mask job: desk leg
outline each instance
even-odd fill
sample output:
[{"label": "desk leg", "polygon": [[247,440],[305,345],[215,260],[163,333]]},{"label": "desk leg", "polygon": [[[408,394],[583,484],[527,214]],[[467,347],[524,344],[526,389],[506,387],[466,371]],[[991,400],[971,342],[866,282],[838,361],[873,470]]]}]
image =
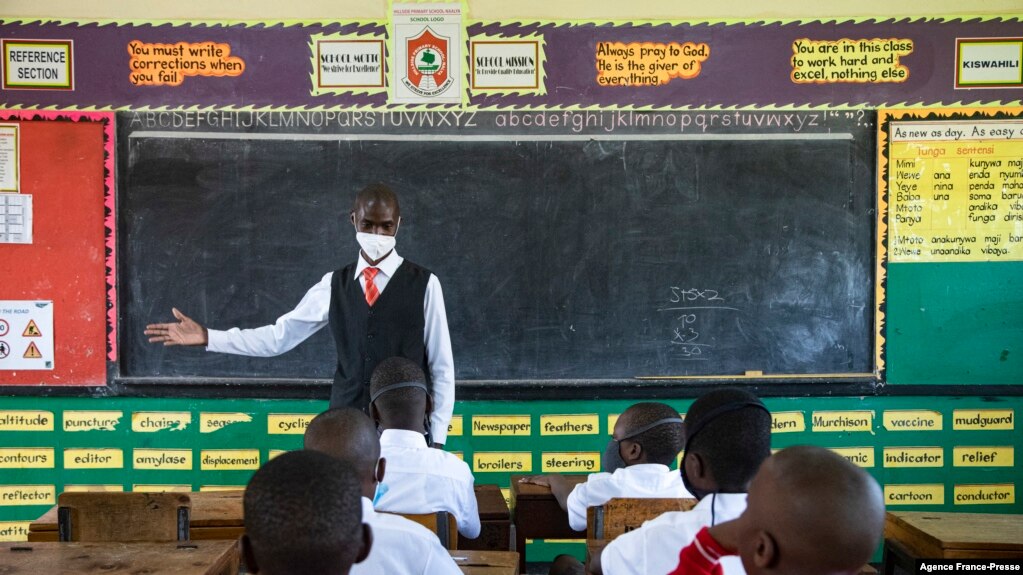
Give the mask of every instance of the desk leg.
[{"label": "desk leg", "polygon": [[915,558],[904,545],[895,540],[885,538],[883,549],[882,570],[883,575],[896,575],[899,570],[909,574],[914,573],[915,567]]},{"label": "desk leg", "polygon": [[515,540],[515,549],[519,554],[519,569],[520,573],[526,573],[526,542],[525,537],[517,526],[513,525],[513,528]]}]

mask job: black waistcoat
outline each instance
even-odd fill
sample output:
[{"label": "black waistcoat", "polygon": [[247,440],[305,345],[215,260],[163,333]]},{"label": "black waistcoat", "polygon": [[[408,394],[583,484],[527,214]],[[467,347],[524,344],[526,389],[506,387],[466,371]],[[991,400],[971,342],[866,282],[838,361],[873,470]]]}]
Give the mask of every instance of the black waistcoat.
[{"label": "black waistcoat", "polygon": [[393,356],[404,357],[420,364],[426,376],[427,388],[432,389],[424,338],[425,315],[424,310],[424,299],[431,272],[405,259],[390,279],[373,306],[368,305],[358,278],[354,277],[356,262],[334,272],[332,279],[329,324],[337,348],[337,366],[332,387],[330,407],[353,407],[364,410],[368,407],[370,378],[375,367],[383,360]]}]

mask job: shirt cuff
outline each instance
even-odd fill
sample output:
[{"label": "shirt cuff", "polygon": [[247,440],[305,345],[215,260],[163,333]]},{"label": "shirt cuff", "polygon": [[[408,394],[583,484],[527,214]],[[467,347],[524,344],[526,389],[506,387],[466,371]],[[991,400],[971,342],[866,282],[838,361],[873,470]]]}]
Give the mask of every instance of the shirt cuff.
[{"label": "shirt cuff", "polygon": [[207,335],[208,341],[205,350],[209,352],[222,352],[224,341],[226,338],[226,332],[219,330],[207,329]]}]

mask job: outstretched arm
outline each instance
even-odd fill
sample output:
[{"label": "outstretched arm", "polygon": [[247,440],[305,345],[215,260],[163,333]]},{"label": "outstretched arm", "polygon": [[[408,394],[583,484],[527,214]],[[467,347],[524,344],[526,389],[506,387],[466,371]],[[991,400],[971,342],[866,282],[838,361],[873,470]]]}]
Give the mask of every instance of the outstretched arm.
[{"label": "outstretched arm", "polygon": [[184,314],[176,308],[172,308],[172,313],[178,321],[173,323],[160,323],[147,325],[144,334],[148,336],[151,343],[161,343],[165,346],[183,345],[188,346],[205,346],[208,342],[208,330]]}]

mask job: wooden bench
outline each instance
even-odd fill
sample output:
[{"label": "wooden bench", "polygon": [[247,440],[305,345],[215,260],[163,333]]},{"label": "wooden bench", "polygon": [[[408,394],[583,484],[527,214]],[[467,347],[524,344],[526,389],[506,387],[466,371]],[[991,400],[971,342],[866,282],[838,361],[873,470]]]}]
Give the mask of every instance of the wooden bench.
[{"label": "wooden bench", "polygon": [[[187,494],[192,503],[189,521],[189,540],[198,540],[236,539],[244,533],[243,506],[243,491],[237,491],[193,492]],[[29,526],[28,542],[58,541],[58,507],[54,506]]]},{"label": "wooden bench", "polygon": [[622,534],[640,527],[644,522],[657,517],[666,512],[688,511],[697,505],[698,500],[691,498],[613,498],[603,505],[587,508],[587,540],[612,540]]},{"label": "wooden bench", "polygon": [[517,551],[512,533],[513,529],[509,507],[499,487],[491,484],[475,485],[475,492],[481,524],[480,536],[475,539],[467,539],[459,534],[458,541],[458,550],[467,550]]},{"label": "wooden bench", "polygon": [[180,493],[112,492],[76,492],[59,494],[57,507],[58,539],[63,542],[135,542],[146,541],[159,542],[188,540],[191,503],[189,494]]},{"label": "wooden bench", "polygon": [[132,543],[114,542],[36,542],[0,543],[0,573],[36,574],[43,575],[62,573],[117,575],[136,575],[142,573],[173,573],[177,575],[236,575],[239,569],[240,553],[238,541],[191,541],[187,542],[136,542]]},{"label": "wooden bench", "polygon": [[458,540],[457,523],[453,515],[448,512],[442,511],[438,512],[419,514],[380,512],[400,516],[415,522],[425,527],[437,535],[440,541],[442,546],[450,551],[457,549]]},{"label": "wooden bench", "polygon": [[912,572],[916,569],[915,560],[920,558],[1001,559],[1010,558],[1023,559],[1023,515],[943,512],[887,512],[886,517],[882,569],[885,575],[893,574],[897,565]]},{"label": "wooden bench", "polygon": [[452,558],[465,575],[519,575],[519,553],[504,551],[459,550],[450,552]]}]

